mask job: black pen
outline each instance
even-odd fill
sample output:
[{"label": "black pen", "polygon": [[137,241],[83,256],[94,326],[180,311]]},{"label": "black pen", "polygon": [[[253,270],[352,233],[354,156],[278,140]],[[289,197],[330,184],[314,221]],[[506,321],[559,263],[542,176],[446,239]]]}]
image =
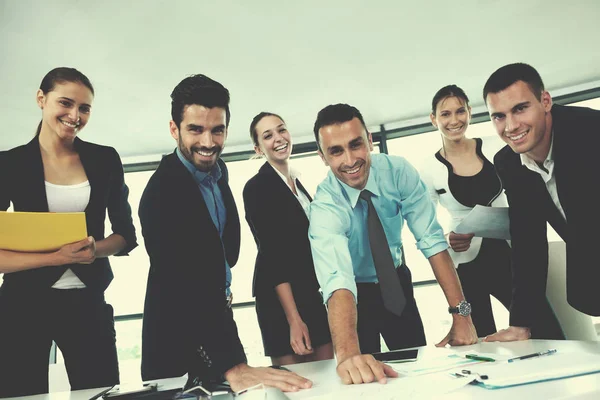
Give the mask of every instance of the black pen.
[{"label": "black pen", "polygon": [[514,362],[514,361],[527,359],[541,356],[553,354],[557,352],[557,350],[555,349],[551,349],[544,351],[530,354],[522,356],[509,359],[508,362]]}]

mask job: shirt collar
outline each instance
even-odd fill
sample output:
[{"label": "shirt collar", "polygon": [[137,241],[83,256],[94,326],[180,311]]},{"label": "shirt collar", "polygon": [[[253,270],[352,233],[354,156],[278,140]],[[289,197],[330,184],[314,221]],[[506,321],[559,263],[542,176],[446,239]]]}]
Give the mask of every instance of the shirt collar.
[{"label": "shirt collar", "polygon": [[[297,170],[290,165],[289,168],[290,173],[290,177],[294,180],[298,179],[301,175],[298,170]],[[287,184],[287,179],[278,169],[271,165],[271,166],[284,182]]]},{"label": "shirt collar", "polygon": [[[374,196],[379,197],[380,193],[377,183],[376,171],[371,163],[368,179],[364,189],[363,190],[369,190]],[[336,178],[346,194],[349,200],[351,207],[354,208],[356,207],[360,194],[362,190],[356,189],[349,186]]]},{"label": "shirt collar", "polygon": [[203,182],[209,175],[213,178],[215,182],[219,180],[222,175],[220,167],[217,162],[215,164],[209,173],[198,170],[195,166],[184,157],[179,148],[176,148],[176,153],[178,157],[182,163],[186,168],[194,177],[198,183]]},{"label": "shirt collar", "polygon": [[[521,153],[520,156],[521,164],[531,170],[536,171],[542,170],[541,169],[538,164],[531,158],[524,153]],[[554,159],[553,158],[553,150],[554,134],[552,130],[551,135],[551,142],[548,154],[545,160],[544,160],[543,164],[546,169],[550,170],[549,166],[553,164]]]}]

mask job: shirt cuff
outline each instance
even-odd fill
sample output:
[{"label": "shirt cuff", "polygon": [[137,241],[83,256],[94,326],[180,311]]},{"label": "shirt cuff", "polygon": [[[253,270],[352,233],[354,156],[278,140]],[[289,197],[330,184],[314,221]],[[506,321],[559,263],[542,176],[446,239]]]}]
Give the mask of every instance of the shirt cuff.
[{"label": "shirt cuff", "polygon": [[427,259],[443,251],[448,249],[448,243],[444,240],[436,242],[432,245],[428,244],[430,243],[417,242],[417,247]]},{"label": "shirt cuff", "polygon": [[342,279],[334,279],[329,282],[325,288],[322,288],[323,292],[323,301],[326,306],[328,302],[335,291],[342,289],[345,289],[351,292],[354,298],[355,305],[357,302],[357,289],[355,281],[349,282]]},{"label": "shirt cuff", "polygon": [[125,239],[126,241],[126,247],[122,250],[115,254],[114,256],[128,256],[130,252],[138,246],[138,244],[134,236],[133,241]]}]

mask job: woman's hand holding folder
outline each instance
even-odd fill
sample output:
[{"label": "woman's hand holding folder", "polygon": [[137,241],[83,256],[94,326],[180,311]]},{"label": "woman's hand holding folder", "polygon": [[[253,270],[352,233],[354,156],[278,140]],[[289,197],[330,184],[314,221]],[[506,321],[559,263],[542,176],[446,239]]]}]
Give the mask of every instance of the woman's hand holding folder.
[{"label": "woman's hand holding folder", "polygon": [[87,264],[91,264],[96,258],[96,244],[93,237],[89,236],[83,240],[62,246],[56,253],[60,260],[57,265],[76,264],[74,263]]}]

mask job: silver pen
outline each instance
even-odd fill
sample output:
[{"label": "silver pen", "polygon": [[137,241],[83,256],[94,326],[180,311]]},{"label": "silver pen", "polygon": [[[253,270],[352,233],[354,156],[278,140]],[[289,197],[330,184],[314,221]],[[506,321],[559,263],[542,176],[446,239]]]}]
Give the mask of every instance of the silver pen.
[{"label": "silver pen", "polygon": [[544,351],[530,354],[522,356],[509,359],[508,362],[513,362],[518,360],[522,360],[547,355],[553,354],[557,352],[557,350],[555,349],[551,349]]}]

